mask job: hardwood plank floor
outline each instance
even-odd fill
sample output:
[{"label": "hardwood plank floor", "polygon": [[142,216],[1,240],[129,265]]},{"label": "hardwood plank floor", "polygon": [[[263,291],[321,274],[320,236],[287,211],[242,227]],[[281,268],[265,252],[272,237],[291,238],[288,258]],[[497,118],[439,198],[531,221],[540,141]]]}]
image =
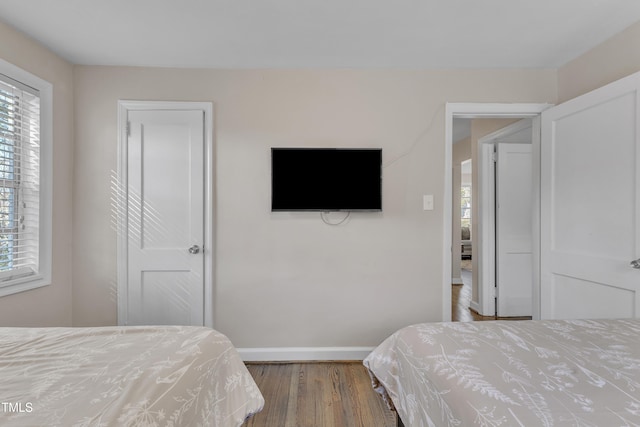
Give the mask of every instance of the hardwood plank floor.
[{"label": "hardwood plank floor", "polygon": [[265,399],[264,409],[247,422],[246,427],[396,427],[396,414],[388,409],[380,396],[373,390],[369,376],[364,366],[359,362],[275,363],[247,363],[247,367],[254,378]]},{"label": "hardwood plank floor", "polygon": [[462,285],[452,285],[452,321],[468,322],[469,321],[500,320],[524,320],[531,319],[531,317],[509,317],[483,316],[474,311],[469,308],[472,298],[472,274],[470,270],[462,269],[461,276],[463,283]]},{"label": "hardwood plank floor", "polygon": [[482,316],[469,308],[472,298],[472,280],[471,271],[463,269],[461,271],[462,285],[452,285],[452,321],[466,322],[470,321],[493,320],[496,318],[494,317]]},{"label": "hardwood plank floor", "polygon": [[[290,363],[259,363],[249,362],[247,366],[266,400],[264,409],[246,422],[246,427],[396,427],[396,413],[388,409],[379,395],[373,390],[369,376],[361,362],[312,362]],[[452,321],[476,321],[497,319],[492,316],[481,316],[469,309],[471,298],[471,271],[463,270],[462,277],[464,284],[452,286]]]}]

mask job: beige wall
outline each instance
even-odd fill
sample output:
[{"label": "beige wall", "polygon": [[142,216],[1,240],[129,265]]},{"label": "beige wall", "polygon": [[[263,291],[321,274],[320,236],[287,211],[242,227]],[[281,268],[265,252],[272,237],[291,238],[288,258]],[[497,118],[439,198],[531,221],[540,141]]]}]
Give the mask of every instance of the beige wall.
[{"label": "beige wall", "polygon": [[53,162],[53,251],[52,284],[42,288],[0,298],[0,326],[70,326],[72,322],[71,300],[72,296],[72,259],[71,255],[72,217],[73,121],[73,66],[33,41],[0,22],[0,58],[13,64],[53,84]]},{"label": "beige wall", "polygon": [[[444,106],[446,102],[555,102],[557,76],[554,70],[523,71],[277,70],[195,70],[76,66],[75,70],[76,162],[74,181],[74,248],[91,241],[91,250],[74,250],[74,324],[79,325],[105,325],[115,323],[116,233],[112,227],[111,182],[116,166],[116,109],[117,99],[213,101],[215,110],[216,218],[215,327],[229,336],[237,347],[374,345],[397,328],[414,322],[442,320],[442,263],[444,160]],[[338,227],[325,226],[318,214],[270,214],[270,150],[271,146],[370,146],[383,148],[384,184],[383,213],[354,213],[347,223]],[[435,211],[422,211],[422,194],[435,195]]]},{"label": "beige wall", "polygon": [[617,35],[565,65],[558,70],[558,100],[562,102],[612,82],[640,70],[640,21]]}]

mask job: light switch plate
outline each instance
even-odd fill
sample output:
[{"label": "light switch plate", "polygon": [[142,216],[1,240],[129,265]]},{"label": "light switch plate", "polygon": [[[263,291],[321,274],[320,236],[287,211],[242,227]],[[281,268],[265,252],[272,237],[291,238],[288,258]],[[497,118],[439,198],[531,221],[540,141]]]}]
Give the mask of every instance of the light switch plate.
[{"label": "light switch plate", "polygon": [[423,210],[433,210],[434,208],[434,202],[433,195],[423,195]]}]

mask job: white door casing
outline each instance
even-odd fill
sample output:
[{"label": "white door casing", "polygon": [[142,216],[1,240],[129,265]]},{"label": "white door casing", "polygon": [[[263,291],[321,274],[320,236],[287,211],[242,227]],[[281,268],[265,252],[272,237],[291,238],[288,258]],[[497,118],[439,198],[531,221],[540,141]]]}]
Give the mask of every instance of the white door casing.
[{"label": "white door casing", "polygon": [[[452,127],[454,118],[531,118],[533,122],[533,186],[532,190],[534,205],[533,214],[534,218],[533,223],[534,246],[533,255],[533,318],[539,318],[539,244],[539,198],[539,176],[540,172],[539,163],[540,158],[539,151],[540,146],[538,118],[541,112],[549,108],[551,104],[539,103],[447,103],[445,111],[445,170],[452,170],[452,154],[453,140]],[[452,216],[451,211],[453,192],[451,182],[452,174],[445,173],[444,185],[443,216],[443,226],[442,246],[444,265],[442,281],[442,321],[451,321],[451,244]],[[484,295],[479,295],[480,301],[484,299]],[[483,236],[474,236],[475,240]]]},{"label": "white door casing", "polygon": [[541,318],[581,318],[640,317],[640,270],[630,268],[630,261],[640,258],[640,181],[639,104],[640,72],[557,106],[542,113],[541,180]]},{"label": "white door casing", "polygon": [[211,173],[211,132],[210,127],[211,103],[168,103],[120,101],[121,128],[119,182],[123,207],[119,208],[118,305],[119,325],[156,324],[212,325],[212,302]]},{"label": "white door casing", "polygon": [[497,313],[499,317],[532,316],[533,243],[532,238],[533,225],[532,166],[532,144],[497,143],[496,194],[496,219],[497,285]]}]

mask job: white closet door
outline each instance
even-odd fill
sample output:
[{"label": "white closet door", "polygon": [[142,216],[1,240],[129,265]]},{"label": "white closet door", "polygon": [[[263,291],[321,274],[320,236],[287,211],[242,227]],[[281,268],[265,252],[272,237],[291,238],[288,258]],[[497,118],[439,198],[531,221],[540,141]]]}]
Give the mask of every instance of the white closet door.
[{"label": "white closet door", "polygon": [[204,321],[204,178],[204,120],[202,111],[141,110],[129,112],[128,165],[127,169],[128,181],[128,232],[127,325],[154,324],[203,325]]}]

